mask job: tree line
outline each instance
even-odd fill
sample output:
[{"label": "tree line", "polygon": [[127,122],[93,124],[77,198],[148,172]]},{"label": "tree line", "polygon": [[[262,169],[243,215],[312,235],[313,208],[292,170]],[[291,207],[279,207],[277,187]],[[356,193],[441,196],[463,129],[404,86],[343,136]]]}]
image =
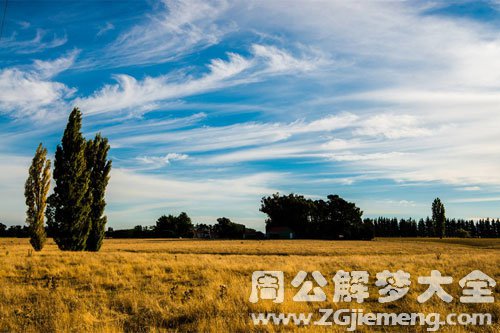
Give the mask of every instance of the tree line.
[{"label": "tree line", "polygon": [[232,222],[229,218],[223,217],[216,219],[217,223],[212,225],[208,224],[193,224],[191,219],[184,211],[177,216],[173,215],[163,215],[158,218],[155,225],[149,226],[138,225],[131,229],[125,229],[115,230],[109,227],[105,237],[116,238],[195,238],[218,239],[263,239],[265,235],[263,233],[247,227],[245,225]]},{"label": "tree line", "polygon": [[[294,234],[294,238],[341,239],[369,239],[376,237],[460,237],[500,238],[500,219],[481,219],[476,221],[463,219],[446,219],[444,206],[438,197],[432,204],[432,217],[418,220],[411,218],[389,218],[385,217],[371,218],[364,218],[361,222],[362,212],[354,203],[350,203],[336,195],[329,195],[326,200],[312,200],[296,194],[283,195],[275,194],[261,199],[261,210],[267,214],[266,226],[267,232],[274,227],[288,227]],[[183,212],[177,216],[173,215],[161,215],[153,226],[146,226],[138,225],[133,228],[116,230],[109,228],[102,236],[113,238],[196,238],[219,239],[262,239],[267,236],[263,233],[234,222],[225,217],[218,218],[216,224],[194,224],[187,213]],[[0,237],[30,237],[31,232],[28,226],[12,226],[8,227],[0,222]],[[55,237],[58,228],[51,228],[50,224],[44,229],[48,237]]]},{"label": "tree line", "polygon": [[380,217],[375,219],[369,218],[362,219],[363,212],[353,203],[346,201],[337,195],[329,195],[326,200],[316,200],[308,199],[301,195],[292,194],[284,195],[278,193],[262,198],[260,210],[268,215],[266,222],[266,232],[276,227],[288,227],[294,234],[294,238],[325,239],[371,239],[375,237],[465,237],[500,238],[500,219],[481,219],[477,221],[462,219],[447,219],[444,205],[438,197],[431,204],[432,218],[420,219],[418,222],[413,218],[404,219]]},{"label": "tree line", "polygon": [[[392,218],[381,217],[373,219],[364,219],[370,221],[374,226],[375,237],[440,237],[435,228],[433,220],[430,218],[416,220],[411,218]],[[451,219],[447,218],[445,221],[445,237],[460,237],[465,238],[469,237],[492,238],[500,238],[500,219],[481,219],[476,221],[463,219]]]},{"label": "tree line", "polygon": [[[110,148],[107,140],[98,133],[94,139],[86,140],[81,133],[82,115],[78,108],[74,108],[70,114],[61,142],[56,149],[53,174],[55,185],[53,193],[47,198],[51,181],[51,162],[47,157],[47,149],[40,143],[35,153],[25,185],[25,196],[27,208],[26,215],[27,229],[33,248],[38,251],[42,249],[49,233],[61,250],[80,251],[99,251],[105,234],[105,225],[107,221],[104,211],[106,204],[104,198],[111,168],[111,161],[106,157]],[[44,225],[47,218],[47,226]]]}]

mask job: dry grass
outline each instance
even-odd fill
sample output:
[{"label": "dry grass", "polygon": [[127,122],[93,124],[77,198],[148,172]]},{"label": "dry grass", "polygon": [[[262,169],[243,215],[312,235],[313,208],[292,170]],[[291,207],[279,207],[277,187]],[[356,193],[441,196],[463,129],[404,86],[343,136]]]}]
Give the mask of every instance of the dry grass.
[{"label": "dry grass", "polygon": [[[370,242],[290,241],[202,241],[180,240],[106,240],[100,253],[84,253],[60,252],[52,242],[41,253],[32,253],[27,239],[0,239],[0,331],[13,332],[231,332],[298,330],[294,327],[252,326],[248,312],[266,311],[289,312],[316,312],[320,308],[362,308],[367,312],[437,312],[445,314],[453,312],[491,312],[494,317],[494,326],[486,327],[444,328],[444,332],[499,332],[500,240],[415,240],[383,239]],[[311,271],[319,269],[330,282],[325,289],[329,301],[321,303],[295,303],[291,301],[295,289],[288,287],[286,295],[287,302],[279,306],[263,302],[253,305],[248,302],[251,286],[251,273],[256,270],[283,270],[288,283],[299,270]],[[370,274],[370,298],[361,305],[354,303],[340,304],[332,302],[333,288],[331,279],[339,269],[347,270],[368,270]],[[458,301],[461,291],[457,281],[474,269],[482,270],[498,282],[495,292],[496,303],[487,305],[465,305]],[[412,289],[404,299],[391,303],[379,304],[374,274],[385,269],[392,271],[402,269],[412,274]],[[416,278],[421,275],[428,275],[433,268],[454,278],[454,282],[446,290],[456,298],[450,305],[434,298],[426,303],[420,305],[415,298],[427,288],[416,284]],[[399,327],[398,332],[421,332],[423,328]],[[345,327],[328,327],[324,331],[343,332]],[[378,327],[379,331],[391,331],[387,328]]]}]

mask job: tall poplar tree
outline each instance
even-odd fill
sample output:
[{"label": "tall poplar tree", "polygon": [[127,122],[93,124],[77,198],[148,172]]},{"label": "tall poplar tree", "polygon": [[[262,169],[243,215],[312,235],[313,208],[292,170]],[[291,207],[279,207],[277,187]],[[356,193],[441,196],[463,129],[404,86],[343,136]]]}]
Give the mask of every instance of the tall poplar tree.
[{"label": "tall poplar tree", "polygon": [[46,148],[40,143],[37,149],[31,165],[29,169],[29,175],[25,183],[25,193],[26,205],[28,205],[26,222],[28,225],[31,244],[36,251],[40,251],[43,247],[46,241],[46,233],[44,225],[44,215],[47,203],[47,195],[50,187],[51,175],[51,161],[46,159],[47,153]]},{"label": "tall poplar tree", "polygon": [[70,115],[61,143],[57,148],[55,157],[54,170],[55,188],[50,200],[51,227],[54,233],[54,239],[60,249],[65,250],[79,251],[85,249],[90,229],[89,219],[91,208],[92,196],[89,190],[90,178],[90,170],[87,166],[86,151],[86,142],[81,132],[81,113],[78,108],[74,108]]},{"label": "tall poplar tree", "polygon": [[432,206],[432,218],[434,223],[435,231],[436,236],[440,237],[442,239],[445,235],[445,225],[446,221],[445,212],[445,208],[440,199],[438,198],[437,198],[433,201]]},{"label": "tall poplar tree", "polygon": [[86,245],[86,250],[91,251],[99,251],[105,234],[105,226],[108,219],[103,215],[106,204],[105,199],[105,192],[109,179],[109,175],[111,168],[111,161],[107,159],[107,155],[110,148],[107,138],[102,138],[99,132],[94,139],[87,142],[87,165],[90,170],[90,185],[89,189],[91,197],[91,210],[89,218],[90,230]]}]

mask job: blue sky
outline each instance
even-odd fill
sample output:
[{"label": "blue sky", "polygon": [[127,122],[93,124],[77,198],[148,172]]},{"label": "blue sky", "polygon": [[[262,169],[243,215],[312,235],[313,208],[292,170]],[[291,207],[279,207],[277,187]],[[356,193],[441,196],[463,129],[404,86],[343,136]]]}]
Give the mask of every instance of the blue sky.
[{"label": "blue sky", "polygon": [[185,211],[198,223],[212,223],[220,216],[263,230],[265,216],[258,211],[260,198],[278,191],[300,193],[313,198],[336,194],[357,203],[366,216],[424,217],[430,214],[430,202],[437,196],[442,197],[449,217],[499,217],[500,190],[500,4],[496,2],[370,2],[194,1],[9,1],[0,50],[0,223],[21,224],[24,220],[23,186],[30,160],[39,141],[53,154],[62,134],[70,110],[77,105],[84,114],[84,133],[88,138],[99,132],[110,139],[113,168],[107,196],[108,225],[116,228],[153,224],[158,215]]}]

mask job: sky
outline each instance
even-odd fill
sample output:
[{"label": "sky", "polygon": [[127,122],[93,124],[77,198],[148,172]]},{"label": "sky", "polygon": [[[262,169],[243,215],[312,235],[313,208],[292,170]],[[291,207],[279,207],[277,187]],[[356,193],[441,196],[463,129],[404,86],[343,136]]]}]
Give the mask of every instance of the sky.
[{"label": "sky", "polygon": [[0,222],[8,225],[25,223],[24,189],[28,166],[39,142],[45,144],[52,159],[72,108],[78,106],[83,114],[83,134],[89,139],[99,132],[110,140],[113,168],[107,194],[108,227],[121,228],[153,224],[160,215],[187,212],[195,223],[213,223],[221,216],[263,231],[265,215],[259,212],[261,198],[276,192],[297,193],[315,199],[335,193],[357,204],[366,216],[427,217],[434,197],[441,197],[449,217],[500,217],[500,3],[458,1],[203,1],[8,1],[0,47]]}]

